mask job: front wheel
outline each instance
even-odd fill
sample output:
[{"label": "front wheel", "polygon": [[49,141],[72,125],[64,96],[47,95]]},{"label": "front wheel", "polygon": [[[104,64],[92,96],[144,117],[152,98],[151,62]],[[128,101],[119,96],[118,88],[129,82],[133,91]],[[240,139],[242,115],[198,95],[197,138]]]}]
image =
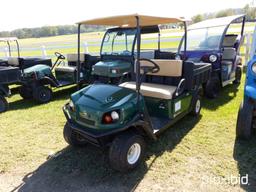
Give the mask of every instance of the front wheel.
[{"label": "front wheel", "polygon": [[252,129],[253,113],[254,107],[252,103],[248,99],[244,99],[241,104],[239,110],[237,120],[236,130],[236,134],[237,138],[244,139],[248,139],[251,137],[252,133]]},{"label": "front wheel", "polygon": [[79,147],[83,146],[87,144],[85,140],[77,133],[73,131],[68,123],[66,123],[63,130],[63,136],[66,142],[70,145],[74,147]]},{"label": "front wheel", "polygon": [[52,98],[52,90],[50,88],[43,86],[38,86],[40,87],[36,87],[33,91],[33,97],[37,102],[43,104],[41,103],[46,103],[50,101]]},{"label": "front wheel", "polygon": [[0,113],[7,111],[8,107],[8,103],[6,99],[4,99],[6,98],[0,95]]},{"label": "front wheel", "polygon": [[109,161],[112,168],[118,171],[124,172],[133,169],[139,165],[143,158],[145,153],[145,143],[143,137],[137,134],[131,133],[126,133],[116,137],[113,141],[109,151]]}]

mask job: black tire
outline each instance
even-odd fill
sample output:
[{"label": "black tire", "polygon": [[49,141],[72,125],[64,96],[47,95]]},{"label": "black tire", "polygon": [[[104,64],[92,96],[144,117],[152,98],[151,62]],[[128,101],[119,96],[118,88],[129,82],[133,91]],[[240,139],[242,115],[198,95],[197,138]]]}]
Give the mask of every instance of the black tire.
[{"label": "black tire", "polygon": [[242,68],[239,66],[237,66],[235,76],[235,81],[234,79],[233,84],[240,84],[242,75]]},{"label": "black tire", "polygon": [[[125,172],[129,170],[131,170],[137,167],[141,162],[144,158],[145,152],[145,142],[142,136],[132,133],[128,132],[130,133],[125,133],[117,136],[113,141],[109,151],[109,161],[112,168],[118,171]],[[139,146],[140,150],[140,153],[137,153],[137,158],[134,159],[134,162],[128,160],[128,156],[129,150],[133,150],[131,148],[132,146],[138,149]]]},{"label": "black tire", "polygon": [[19,89],[19,93],[22,98],[25,99],[32,99],[33,98],[33,94],[32,89],[26,86],[21,86]]},{"label": "black tire", "polygon": [[87,143],[80,135],[72,130],[68,123],[69,122],[67,122],[64,127],[63,132],[63,136],[66,142],[70,145],[74,147],[81,147],[86,145]]},{"label": "black tire", "polygon": [[43,86],[38,86],[40,87],[36,87],[33,91],[33,98],[39,103],[45,103],[49,102],[52,98],[52,90],[50,88]]},{"label": "black tire", "polygon": [[252,103],[248,99],[244,99],[241,104],[239,110],[237,119],[236,132],[236,137],[240,139],[248,139],[251,137],[252,133],[252,129],[253,113],[254,107]]},{"label": "black tire", "polygon": [[193,101],[192,105],[192,109],[190,113],[190,115],[197,117],[200,115],[201,107],[201,99],[200,95],[197,94],[194,98]]},{"label": "black tire", "polygon": [[6,98],[0,95],[0,113],[4,112],[8,110],[8,103],[6,99],[4,99]]},{"label": "black tire", "polygon": [[205,94],[208,98],[212,98],[212,99],[217,97],[219,93],[221,87],[220,86],[220,81],[218,77],[213,77],[209,80],[208,81],[204,87],[204,90]]}]

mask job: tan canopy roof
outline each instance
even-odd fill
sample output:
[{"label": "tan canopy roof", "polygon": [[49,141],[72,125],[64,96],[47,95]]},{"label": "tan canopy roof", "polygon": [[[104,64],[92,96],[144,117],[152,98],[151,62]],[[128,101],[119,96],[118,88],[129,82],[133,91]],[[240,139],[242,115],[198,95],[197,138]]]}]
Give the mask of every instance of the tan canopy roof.
[{"label": "tan canopy roof", "polygon": [[140,26],[151,26],[155,25],[164,24],[175,23],[187,21],[182,17],[178,18],[159,17],[142,15],[135,14],[131,14],[133,15],[125,15],[108,17],[95,19],[78,22],[77,24],[94,25],[116,26],[123,27],[135,27],[136,25],[136,17],[139,17],[140,21]]}]

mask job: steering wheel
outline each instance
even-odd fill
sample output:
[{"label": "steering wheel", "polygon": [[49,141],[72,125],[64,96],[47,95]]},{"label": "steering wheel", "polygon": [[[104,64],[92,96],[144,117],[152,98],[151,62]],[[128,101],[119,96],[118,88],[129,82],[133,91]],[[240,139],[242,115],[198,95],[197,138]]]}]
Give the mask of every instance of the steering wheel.
[{"label": "steering wheel", "polygon": [[141,66],[139,67],[143,70],[144,74],[151,73],[155,73],[159,72],[160,68],[159,65],[158,65],[153,61],[149,59],[144,58],[140,58],[142,59],[139,59],[139,61],[145,61],[149,62],[153,64],[153,66]]},{"label": "steering wheel", "polygon": [[60,59],[64,60],[65,58],[65,56],[58,52],[55,52],[55,56],[59,59]]}]

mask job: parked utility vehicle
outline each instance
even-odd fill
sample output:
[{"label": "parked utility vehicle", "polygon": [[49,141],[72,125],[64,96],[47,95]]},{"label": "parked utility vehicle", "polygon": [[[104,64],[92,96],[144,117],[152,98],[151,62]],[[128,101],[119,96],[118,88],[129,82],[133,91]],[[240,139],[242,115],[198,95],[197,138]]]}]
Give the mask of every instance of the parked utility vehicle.
[{"label": "parked utility vehicle", "polygon": [[57,52],[55,54],[57,59],[53,66],[51,67],[44,65],[38,65],[28,68],[24,70],[23,79],[23,85],[20,90],[20,94],[23,98],[28,99],[33,98],[39,103],[45,103],[49,102],[52,98],[52,88],[56,88],[90,82],[91,74],[91,68],[98,60],[98,56],[93,56],[86,54],[79,54],[79,65],[78,63],[78,54],[67,54],[67,63],[64,63],[65,56]]},{"label": "parked utility vehicle", "polygon": [[9,85],[14,84],[18,82],[19,82],[20,78],[20,70],[18,67],[4,66],[0,66],[0,103],[0,113],[6,111],[8,108],[8,103],[6,99],[4,98],[10,96],[11,94],[9,87]]},{"label": "parked utility vehicle", "polygon": [[256,79],[256,26],[255,28],[253,38],[253,43],[251,49],[251,58],[249,62],[248,61],[246,79],[244,90],[244,97],[239,109],[237,120],[236,131],[236,136],[239,138],[245,139],[249,139],[255,131],[256,127],[256,115],[255,111],[256,107],[256,83],[255,85]]},{"label": "parked utility vehicle", "polygon": [[[116,26],[107,30],[104,36],[101,44],[100,55],[100,61],[95,64],[92,68],[92,75],[94,75],[94,80],[97,82],[114,84],[118,84],[123,78],[129,79],[132,75],[130,73],[134,70],[134,66],[136,51],[136,45],[135,47],[136,39],[136,29],[128,26]],[[152,50],[148,49],[141,52],[145,57],[154,59],[153,58],[158,55],[165,55],[165,57],[176,57],[169,52],[160,51],[160,30],[158,26],[143,26],[141,29],[141,34],[145,35],[146,34],[150,35],[157,34],[158,36],[158,50]],[[114,24],[102,23],[102,19],[98,19],[94,20],[84,21],[78,23],[80,28],[81,25],[109,25],[114,26]]]},{"label": "parked utility vehicle", "polygon": [[[13,84],[19,84],[23,85],[28,82],[24,75],[25,73],[24,71],[30,68],[40,64],[49,67],[52,65],[51,59],[37,58],[24,58],[20,56],[20,49],[18,41],[18,39],[13,37],[11,38],[0,38],[0,42],[3,42],[7,44],[9,53],[9,57],[4,59],[0,59],[0,112],[5,112],[8,108],[8,104],[5,98],[6,97],[11,95],[11,92],[9,86]],[[15,43],[17,52],[17,57],[13,57],[13,52],[11,48],[11,46],[13,42]],[[23,92],[23,88],[21,88],[20,93],[22,96]]]},{"label": "parked utility vehicle", "polygon": [[[132,73],[132,81],[123,82],[119,85],[95,84],[90,85],[71,95],[71,100],[64,106],[63,110],[67,120],[64,130],[64,137],[67,143],[73,146],[80,146],[89,143],[101,147],[110,147],[109,152],[109,158],[111,166],[115,169],[121,171],[126,171],[135,168],[142,161],[146,145],[144,139],[147,137],[151,139],[156,140],[161,133],[189,113],[195,116],[199,115],[201,107],[201,102],[199,92],[201,86],[209,77],[211,72],[211,68],[210,64],[201,63],[197,64],[180,60],[160,58],[155,59],[141,58],[140,46],[141,44],[141,29],[145,27],[173,23],[183,23],[186,32],[186,21],[182,18],[168,18],[148,16],[134,14],[134,15],[117,16],[107,18],[95,19],[103,25],[113,25],[123,27],[128,27],[135,31],[137,42],[136,47],[137,51],[136,56],[135,72]],[[84,23],[91,24],[93,21],[85,22]],[[186,54],[186,45],[183,53]]]},{"label": "parked utility vehicle", "polygon": [[[187,61],[202,62],[212,63],[212,73],[211,77],[208,82],[204,85],[204,89],[205,93],[209,98],[216,98],[221,88],[233,82],[235,84],[239,84],[241,79],[242,71],[242,60],[240,54],[240,47],[243,41],[244,28],[245,20],[245,15],[236,15],[232,16],[219,18],[206,20],[192,25],[188,27],[187,40],[187,46],[186,59]],[[180,46],[180,52],[181,54],[184,43],[183,41]]]}]

